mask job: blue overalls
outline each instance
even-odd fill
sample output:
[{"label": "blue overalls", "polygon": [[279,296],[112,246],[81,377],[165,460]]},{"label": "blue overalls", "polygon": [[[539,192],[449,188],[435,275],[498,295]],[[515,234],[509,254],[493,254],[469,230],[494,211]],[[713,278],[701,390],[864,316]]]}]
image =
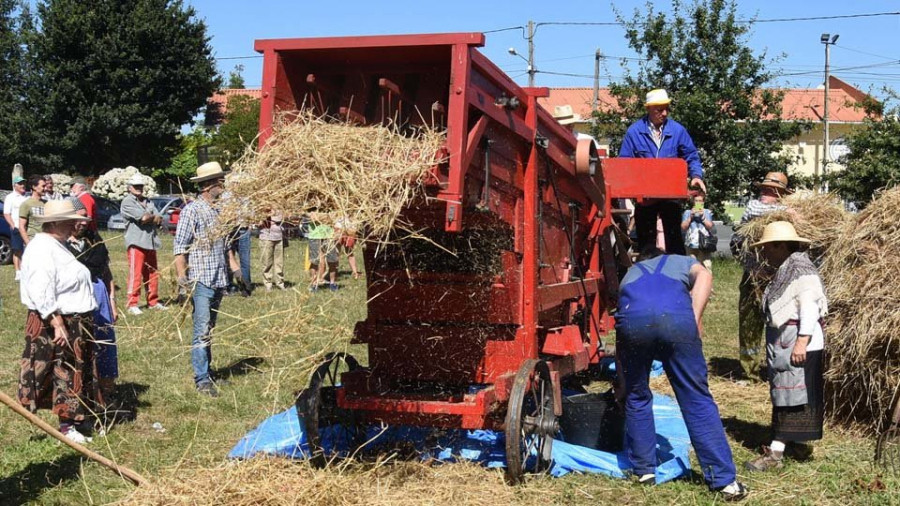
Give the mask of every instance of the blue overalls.
[{"label": "blue overalls", "polygon": [[717,489],[732,483],[736,477],[736,472],[717,406],[709,391],[707,380],[707,365],[702,352],[702,346],[692,308],[691,296],[684,282],[667,276],[662,272],[670,256],[660,256],[655,270],[648,269],[647,261],[635,264],[631,269],[639,269],[643,275],[622,286],[616,321],[617,349],[625,380],[626,450],[637,476],[655,473],[657,441],[652,409],[652,393],[648,384],[652,360],[660,360],[676,396],[705,479],[710,488]]}]

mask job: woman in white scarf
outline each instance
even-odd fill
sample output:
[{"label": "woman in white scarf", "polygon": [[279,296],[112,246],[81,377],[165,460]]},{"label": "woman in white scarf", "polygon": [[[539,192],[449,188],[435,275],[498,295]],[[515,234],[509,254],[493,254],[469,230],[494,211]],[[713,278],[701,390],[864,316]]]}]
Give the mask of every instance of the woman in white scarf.
[{"label": "woman in white scarf", "polygon": [[809,457],[811,450],[804,442],[822,439],[824,415],[823,378],[824,340],[823,319],[827,312],[827,303],[822,282],[817,269],[803,250],[810,240],[798,236],[792,224],[784,220],[767,225],[760,241],[751,246],[760,248],[767,263],[778,271],[765,290],[763,302],[767,323],[766,340],[768,371],[773,412],[772,419],[773,440],[760,457],[745,464],[749,471],[762,471],[781,467],[787,444],[800,457]]}]

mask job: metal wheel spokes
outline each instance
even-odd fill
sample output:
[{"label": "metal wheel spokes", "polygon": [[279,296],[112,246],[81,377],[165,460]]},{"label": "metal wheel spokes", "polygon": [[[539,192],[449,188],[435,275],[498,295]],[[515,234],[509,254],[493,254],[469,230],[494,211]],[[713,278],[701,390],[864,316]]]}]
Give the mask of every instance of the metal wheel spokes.
[{"label": "metal wheel spokes", "polygon": [[332,450],[337,455],[343,453],[352,455],[361,444],[362,429],[358,424],[352,411],[340,408],[337,403],[337,394],[341,380],[341,374],[359,368],[358,362],[350,355],[345,353],[334,353],[328,355],[323,363],[312,374],[308,388],[301,392],[296,401],[298,414],[302,417],[301,429],[305,430],[311,462],[315,467],[324,467],[328,462],[327,453]]},{"label": "metal wheel spokes", "polygon": [[528,360],[523,364],[518,372],[511,391],[506,419],[506,455],[507,461],[506,478],[511,485],[522,482],[526,471],[543,472],[550,468],[553,437],[558,431],[558,424],[554,411],[554,389],[551,382],[549,368],[545,362],[537,360]]},{"label": "metal wheel spokes", "polygon": [[878,437],[876,445],[875,460],[878,465],[896,474],[900,474],[900,427],[893,426]]}]

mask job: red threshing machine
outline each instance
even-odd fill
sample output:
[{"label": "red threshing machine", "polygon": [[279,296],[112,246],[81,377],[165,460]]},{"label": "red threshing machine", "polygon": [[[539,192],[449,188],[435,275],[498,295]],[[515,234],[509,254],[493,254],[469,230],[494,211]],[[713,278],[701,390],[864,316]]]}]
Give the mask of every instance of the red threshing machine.
[{"label": "red threshing machine", "polygon": [[562,408],[561,383],[598,363],[605,353],[603,339],[614,323],[608,311],[614,307],[620,271],[630,264],[625,237],[614,223],[613,199],[687,198],[686,168],[682,160],[600,159],[591,140],[580,142],[537,103],[550,92],[545,88],[521,88],[477,50],[485,41],[481,33],[258,40],[254,48],[265,55],[259,143],[264,146],[276,112],[305,108],[363,125],[391,122],[445,128],[447,162],[434,167],[426,198],[405,209],[403,217],[430,241],[403,241],[379,250],[365,248],[368,295],[367,319],[356,325],[354,342],[368,345],[368,366],[362,367],[346,353],[333,354],[313,375],[309,386],[298,399],[314,462],[323,463],[322,428],[339,424],[354,439],[358,425],[376,423],[471,429],[491,428],[505,431],[509,481],[518,483],[528,465],[546,466]]}]

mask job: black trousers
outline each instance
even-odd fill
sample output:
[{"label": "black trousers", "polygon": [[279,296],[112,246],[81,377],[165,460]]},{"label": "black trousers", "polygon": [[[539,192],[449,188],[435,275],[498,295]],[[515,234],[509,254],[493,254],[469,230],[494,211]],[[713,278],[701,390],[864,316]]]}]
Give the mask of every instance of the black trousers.
[{"label": "black trousers", "polygon": [[661,219],[663,227],[667,254],[685,255],[686,251],[681,226],[681,217],[683,212],[682,201],[664,200],[635,206],[635,226],[637,234],[637,245],[640,252],[645,246],[655,244],[657,232],[656,222],[657,216]]}]

